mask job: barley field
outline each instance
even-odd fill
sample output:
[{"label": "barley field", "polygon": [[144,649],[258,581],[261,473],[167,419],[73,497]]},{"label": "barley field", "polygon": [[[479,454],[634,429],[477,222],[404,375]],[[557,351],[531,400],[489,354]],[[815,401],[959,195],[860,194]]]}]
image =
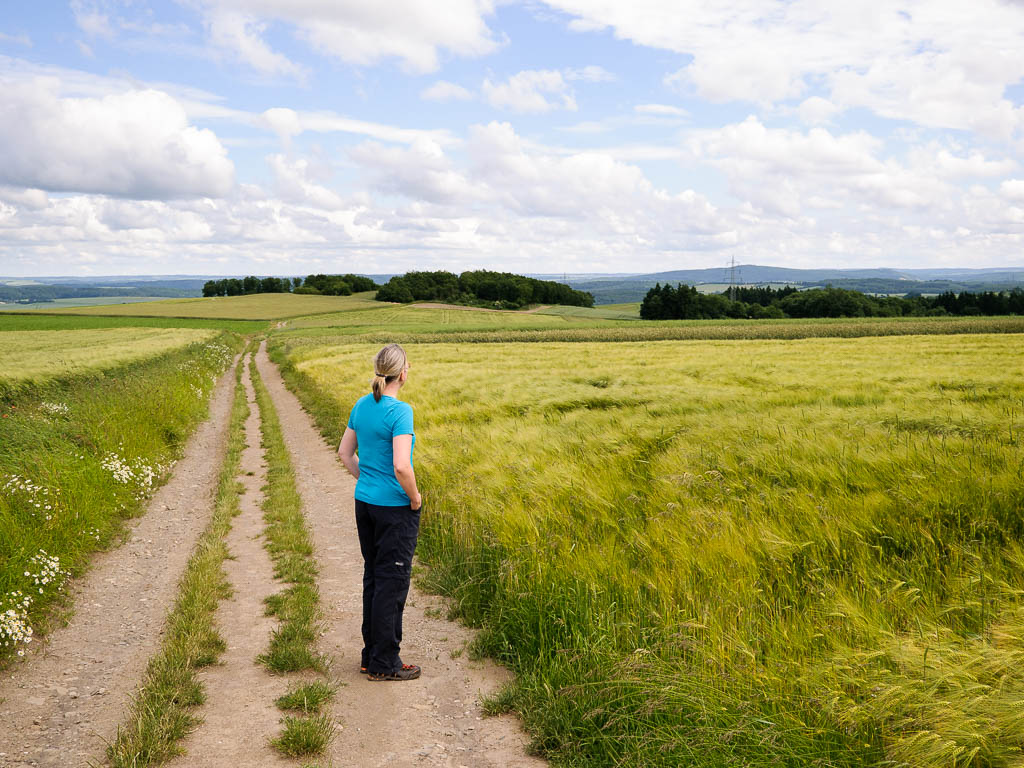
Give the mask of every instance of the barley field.
[{"label": "barley field", "polygon": [[643,321],[629,315],[628,307],[611,311],[570,308],[556,312],[482,312],[469,309],[445,309],[386,304],[369,309],[290,319],[282,330],[298,345],[319,337],[321,343],[370,341],[375,343],[440,341],[493,343],[498,342],[626,342],[672,340],[727,340],[824,338],[937,334],[1024,333],[1024,317],[849,318],[757,320],[739,319]]},{"label": "barley field", "polygon": [[[428,343],[440,333],[407,346],[413,371],[401,396],[416,408],[417,468],[426,499],[419,550],[431,587],[453,598],[455,612],[484,630],[477,649],[505,661],[517,672],[516,682],[490,705],[520,712],[541,749],[566,766],[1020,766],[1024,747],[1024,484],[1024,365],[1019,335],[982,333],[970,335],[592,343]],[[271,339],[274,355],[329,439],[337,440],[351,404],[366,391],[375,343],[282,334]]]},{"label": "barley field", "polygon": [[332,296],[300,295],[288,293],[274,294],[256,294],[241,296],[177,299],[137,303],[70,308],[54,313],[87,316],[170,317],[248,320],[275,320],[306,315],[343,311],[374,306],[372,291],[348,296]]},{"label": "barley field", "polygon": [[216,331],[197,329],[122,328],[118,329],[68,329],[60,332],[31,330],[0,333],[0,382],[12,382],[58,376],[72,376],[79,373],[113,367],[119,364],[157,355],[193,343],[207,340],[216,335]]},{"label": "barley field", "polygon": [[374,308],[295,319],[288,322],[287,330],[304,330],[310,334],[326,331],[343,334],[357,334],[386,328],[395,332],[416,333],[428,332],[447,333],[463,331],[480,332],[493,332],[547,329],[560,329],[572,326],[590,327],[595,324],[586,320],[597,321],[608,320],[601,317],[586,318],[581,322],[569,315],[530,313],[518,311],[481,311],[471,308],[446,308],[378,303]]}]

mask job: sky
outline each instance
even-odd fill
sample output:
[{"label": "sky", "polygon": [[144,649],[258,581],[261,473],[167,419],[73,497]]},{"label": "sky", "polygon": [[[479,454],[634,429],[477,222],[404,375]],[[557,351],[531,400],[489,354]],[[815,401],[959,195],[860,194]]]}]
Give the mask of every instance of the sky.
[{"label": "sky", "polygon": [[554,0],[518,3],[489,0],[84,0],[11,2],[0,16],[0,275],[292,274],[482,268],[531,273],[647,272],[741,263],[796,267],[1021,267],[1024,263],[1024,0],[859,0],[853,4],[821,0]]}]

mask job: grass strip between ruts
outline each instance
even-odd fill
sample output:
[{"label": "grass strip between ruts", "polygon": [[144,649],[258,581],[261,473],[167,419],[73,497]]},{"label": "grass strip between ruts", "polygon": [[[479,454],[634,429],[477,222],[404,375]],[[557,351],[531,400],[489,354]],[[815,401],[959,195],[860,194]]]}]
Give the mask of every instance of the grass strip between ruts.
[{"label": "grass strip between ruts", "polygon": [[[278,617],[281,624],[273,631],[268,649],[256,659],[274,674],[312,670],[323,674],[327,673],[327,659],[316,650],[316,643],[322,629],[318,587],[316,583],[317,570],[312,542],[303,516],[301,499],[296,487],[294,471],[275,406],[253,360],[251,367],[252,382],[261,416],[261,432],[267,467],[267,479],[263,500],[266,546],[273,562],[275,577],[290,586],[267,598],[267,613]],[[286,755],[320,753],[330,740],[334,728],[326,726],[328,715],[317,715],[304,718],[287,717],[282,736],[270,743]]]},{"label": "grass strip between ruts", "polygon": [[230,596],[231,589],[223,568],[228,552],[224,539],[239,510],[240,485],[237,480],[241,453],[245,446],[244,423],[250,413],[241,381],[241,362],[235,369],[235,387],[225,457],[219,474],[213,517],[198,542],[180,583],[178,597],[168,617],[162,647],[149,663],[144,683],[134,698],[128,718],[119,728],[115,739],[106,752],[113,768],[141,768],[161,764],[183,751],[178,742],[201,721],[192,710],[206,699],[203,687],[196,674],[196,670],[215,663],[226,645],[215,627],[214,617],[219,600]]}]

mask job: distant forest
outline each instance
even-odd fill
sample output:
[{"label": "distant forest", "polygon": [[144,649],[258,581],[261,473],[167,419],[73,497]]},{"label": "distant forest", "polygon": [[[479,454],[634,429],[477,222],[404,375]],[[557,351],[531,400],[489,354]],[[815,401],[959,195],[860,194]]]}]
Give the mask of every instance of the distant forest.
[{"label": "distant forest", "polygon": [[168,283],[149,282],[114,286],[47,284],[15,285],[0,284],[0,302],[10,303],[31,304],[55,301],[59,299],[71,299],[101,297],[158,297],[176,298],[194,296],[194,291]]},{"label": "distant forest", "polygon": [[479,270],[463,272],[459,276],[447,271],[423,272],[409,272],[404,275],[392,277],[376,294],[377,300],[395,302],[431,301],[508,309],[517,309],[532,304],[552,304],[587,307],[593,307],[594,299],[591,294],[573,289],[566,284],[507,273]]},{"label": "distant forest", "polygon": [[947,291],[937,296],[910,295],[903,297],[876,297],[852,290],[830,287],[800,291],[791,287],[776,289],[769,287],[740,287],[718,294],[702,294],[694,287],[679,283],[676,287],[659,284],[649,290],[641,303],[640,316],[644,319],[788,318],[935,316],[950,315],[1024,315],[1024,290],[1016,288],[1010,291],[972,293]]},{"label": "distant forest", "polygon": [[356,292],[371,291],[377,289],[378,285],[370,278],[352,274],[336,275],[315,274],[305,277],[284,278],[248,276],[244,278],[229,278],[207,281],[203,287],[203,297],[246,295],[260,293],[289,293],[319,295],[349,295]]}]

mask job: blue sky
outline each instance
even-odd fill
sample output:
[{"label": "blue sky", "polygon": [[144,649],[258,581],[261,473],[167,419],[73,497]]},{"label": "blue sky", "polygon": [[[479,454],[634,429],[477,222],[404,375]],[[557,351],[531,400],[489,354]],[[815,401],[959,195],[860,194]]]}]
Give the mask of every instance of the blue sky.
[{"label": "blue sky", "polygon": [[0,275],[211,274],[490,268],[537,272],[653,271],[740,262],[799,267],[1024,266],[1024,7],[1020,3],[869,0],[843,8],[825,1],[696,3],[683,0],[557,0],[517,3],[465,0],[372,4],[347,0],[79,0],[13,5],[0,21]]}]

